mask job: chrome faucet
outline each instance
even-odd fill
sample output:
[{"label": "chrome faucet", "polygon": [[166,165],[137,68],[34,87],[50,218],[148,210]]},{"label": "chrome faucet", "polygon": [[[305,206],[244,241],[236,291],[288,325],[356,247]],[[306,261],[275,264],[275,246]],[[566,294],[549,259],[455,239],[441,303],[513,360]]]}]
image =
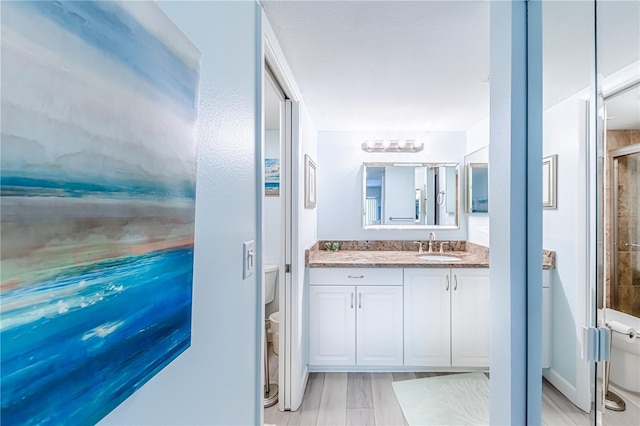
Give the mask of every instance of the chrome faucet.
[{"label": "chrome faucet", "polygon": [[428,253],[433,253],[433,242],[435,241],[436,237],[435,233],[434,232],[430,232],[429,237],[429,242]]},{"label": "chrome faucet", "polygon": [[423,254],[423,243],[420,241],[414,241],[414,244],[418,244],[419,246],[418,252],[419,254]]},{"label": "chrome faucet", "polygon": [[444,247],[450,243],[446,241],[442,241],[444,242],[441,242],[440,246],[439,253],[444,253]]}]

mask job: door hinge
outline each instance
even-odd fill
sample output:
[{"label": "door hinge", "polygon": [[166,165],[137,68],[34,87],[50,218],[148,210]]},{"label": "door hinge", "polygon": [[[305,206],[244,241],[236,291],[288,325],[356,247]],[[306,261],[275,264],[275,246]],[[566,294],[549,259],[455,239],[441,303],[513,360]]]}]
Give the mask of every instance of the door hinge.
[{"label": "door hinge", "polygon": [[289,264],[285,264],[285,273],[291,273],[291,265]]},{"label": "door hinge", "polygon": [[608,361],[610,358],[611,330],[607,327],[583,327],[583,336],[582,359],[591,362],[597,362]]}]

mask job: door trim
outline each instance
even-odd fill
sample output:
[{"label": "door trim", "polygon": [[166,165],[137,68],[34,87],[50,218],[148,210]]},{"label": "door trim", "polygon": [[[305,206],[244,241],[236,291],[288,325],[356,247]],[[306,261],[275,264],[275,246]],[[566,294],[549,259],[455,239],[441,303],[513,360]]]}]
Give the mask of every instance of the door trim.
[{"label": "door trim", "polygon": [[298,225],[299,209],[299,176],[300,162],[299,158],[300,146],[299,107],[300,93],[275,35],[261,7],[261,37],[263,52],[260,65],[264,69],[268,65],[289,102],[288,113],[289,121],[283,128],[288,135],[284,145],[288,148],[287,159],[281,166],[281,172],[286,172],[285,167],[287,160],[290,166],[287,181],[282,180],[285,186],[284,196],[288,201],[288,207],[284,209],[290,214],[289,225],[289,236],[283,245],[288,248],[289,255],[287,264],[291,265],[290,273],[284,273],[284,268],[279,269],[286,277],[280,290],[281,331],[280,348],[280,389],[279,410],[297,410],[301,403],[308,378],[308,368],[305,353],[300,351],[304,341],[305,332],[300,330],[305,321],[304,312],[300,311],[299,300],[303,294],[301,273],[304,269],[304,263],[300,264],[299,255]]}]

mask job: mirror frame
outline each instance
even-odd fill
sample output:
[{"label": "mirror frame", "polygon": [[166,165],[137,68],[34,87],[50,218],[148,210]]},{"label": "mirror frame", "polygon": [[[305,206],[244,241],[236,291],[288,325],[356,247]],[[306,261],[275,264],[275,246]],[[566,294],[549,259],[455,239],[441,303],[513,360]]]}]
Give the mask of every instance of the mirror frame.
[{"label": "mirror frame", "polygon": [[[460,229],[462,209],[461,195],[462,195],[461,187],[460,162],[364,162],[361,167],[362,176],[361,199],[361,218],[363,230],[427,230],[431,229],[436,230],[456,230]],[[456,225],[366,225],[366,182],[367,178],[366,167],[388,167],[390,166],[412,167],[447,166],[455,167],[457,177],[456,192]]]}]

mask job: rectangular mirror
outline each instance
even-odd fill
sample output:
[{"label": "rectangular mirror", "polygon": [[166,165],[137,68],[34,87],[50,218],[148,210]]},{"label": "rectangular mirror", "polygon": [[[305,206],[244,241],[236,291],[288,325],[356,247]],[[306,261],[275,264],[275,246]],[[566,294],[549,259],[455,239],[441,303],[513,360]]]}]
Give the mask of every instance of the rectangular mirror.
[{"label": "rectangular mirror", "polygon": [[426,229],[456,229],[460,226],[458,222],[459,198],[459,163],[363,163],[363,229],[382,229],[405,228]]},{"label": "rectangular mirror", "polygon": [[466,195],[465,211],[468,213],[488,213],[489,209],[488,184],[488,147],[484,148],[469,154],[465,158]]},{"label": "rectangular mirror", "polygon": [[488,213],[488,163],[471,163],[467,165],[467,212],[472,213]]}]

